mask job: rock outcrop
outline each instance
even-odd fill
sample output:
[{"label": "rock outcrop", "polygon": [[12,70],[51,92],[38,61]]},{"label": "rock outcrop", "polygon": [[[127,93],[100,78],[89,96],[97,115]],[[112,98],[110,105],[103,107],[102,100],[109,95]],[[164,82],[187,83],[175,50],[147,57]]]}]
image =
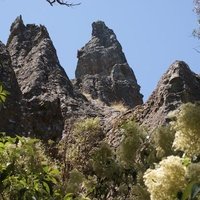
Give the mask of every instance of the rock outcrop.
[{"label": "rock outcrop", "polygon": [[175,61],[169,68],[165,74],[161,78],[156,88],[145,104],[134,109],[128,113],[127,112],[127,116],[134,115],[137,121],[141,124],[146,127],[151,131],[161,125],[167,124],[170,120],[168,116],[170,112],[175,110],[183,103],[200,101],[200,77],[192,71],[186,63],[182,61]]},{"label": "rock outcrop", "polygon": [[117,147],[122,140],[123,134],[116,130],[116,127],[124,121],[132,119],[144,127],[150,132],[152,132],[160,126],[168,124],[170,122],[169,113],[176,110],[178,108],[184,103],[200,101],[200,77],[196,74],[190,70],[189,66],[183,61],[175,61],[169,68],[165,74],[161,78],[156,88],[151,95],[147,101],[147,102],[132,109],[128,110],[128,111],[117,116],[113,122],[113,128],[107,132],[105,139],[113,148]]},{"label": "rock outcrop", "polygon": [[113,31],[106,26],[104,22],[100,21],[92,23],[92,39],[82,48],[78,52],[78,61],[75,76],[76,74],[76,79],[74,82],[74,86],[78,89],[85,94],[91,95],[92,99],[98,99],[107,104],[107,105],[111,105],[113,103],[121,103],[127,106],[132,108],[138,105],[142,104],[142,96],[140,93],[140,87],[137,83],[137,81],[133,71],[129,66],[126,59],[121,46],[116,37]]},{"label": "rock outcrop", "polygon": [[12,135],[13,134],[17,133],[20,129],[20,125],[21,123],[20,118],[20,114],[21,110],[20,109],[21,93],[16,79],[15,74],[12,67],[11,62],[10,56],[5,46],[1,41],[0,44],[0,80],[3,87],[3,88],[9,92],[9,94],[6,101],[4,105],[0,107],[0,132],[5,132]]},{"label": "rock outcrop", "polygon": [[21,15],[13,23],[11,27],[10,34],[7,44],[8,50],[11,56],[12,63],[22,95],[22,109],[24,130],[23,131],[31,135],[36,135],[42,138],[49,138],[53,139],[61,136],[64,129],[64,122],[67,117],[77,114],[77,110],[81,111],[81,105],[86,101],[84,97],[78,93],[74,92],[73,87],[63,68],[61,67],[57,57],[56,51],[45,27],[32,24],[24,25]]},{"label": "rock outcrop", "polygon": [[[76,79],[71,83],[64,70],[60,65],[55,49],[48,33],[45,27],[32,24],[24,25],[21,15],[13,23],[11,27],[11,32],[6,46],[0,42],[0,80],[4,86],[10,93],[5,105],[1,110],[0,121],[0,131],[35,136],[44,139],[52,139],[56,140],[62,137],[62,134],[67,132],[70,126],[76,119],[99,116],[101,119],[101,124],[110,141],[117,136],[110,132],[115,121],[122,119],[134,117],[139,123],[147,127],[150,131],[159,126],[169,122],[168,113],[178,108],[182,103],[200,101],[200,76],[192,72],[186,63],[179,61],[174,62],[162,77],[153,93],[145,104],[142,104],[142,96],[140,93],[140,89],[133,71],[130,67],[127,62],[121,46],[112,30],[107,27],[103,22],[99,21],[92,23],[92,38],[82,49],[78,51],[78,62],[76,72]],[[131,109],[118,118],[120,112],[109,106],[115,103],[121,103]]]}]

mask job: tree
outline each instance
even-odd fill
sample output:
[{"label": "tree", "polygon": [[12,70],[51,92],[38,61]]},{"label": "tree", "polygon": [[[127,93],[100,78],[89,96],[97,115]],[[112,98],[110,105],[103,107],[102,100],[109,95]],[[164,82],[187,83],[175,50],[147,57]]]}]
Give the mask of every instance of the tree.
[{"label": "tree", "polygon": [[195,5],[195,9],[194,7],[196,13],[199,15],[200,15],[200,0],[194,0]]},{"label": "tree", "polygon": [[68,7],[77,6],[75,5],[80,5],[80,3],[75,4],[73,3],[69,3],[68,1],[62,0],[45,0],[52,6],[56,3],[61,4],[59,5],[64,5]]}]

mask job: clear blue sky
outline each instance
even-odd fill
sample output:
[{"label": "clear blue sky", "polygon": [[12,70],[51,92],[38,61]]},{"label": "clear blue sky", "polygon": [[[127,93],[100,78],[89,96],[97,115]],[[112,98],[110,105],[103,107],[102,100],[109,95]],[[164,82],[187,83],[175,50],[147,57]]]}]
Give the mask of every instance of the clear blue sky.
[{"label": "clear blue sky", "polygon": [[[192,31],[197,25],[197,18],[193,11],[193,0],[125,0],[121,1],[117,0],[80,0],[82,3],[79,7],[69,8],[58,6],[52,7],[44,0],[0,0],[0,5],[1,9],[0,16],[0,39],[5,43],[8,37],[10,25],[17,16],[22,14],[25,23],[31,23],[42,24],[46,26],[49,32],[57,51],[58,56],[61,64],[65,69],[70,79],[74,78],[74,74],[77,61],[76,57],[77,51],[91,38],[91,22],[98,20],[104,20],[108,27],[112,28],[121,44],[129,64],[133,69],[136,75],[138,82],[141,86],[141,91],[144,95],[145,101],[155,88],[162,74],[166,71],[170,64],[176,60],[185,60],[193,71],[200,74],[200,55],[193,49],[199,46],[199,41],[192,37]],[[73,0],[74,4],[79,1]]]}]

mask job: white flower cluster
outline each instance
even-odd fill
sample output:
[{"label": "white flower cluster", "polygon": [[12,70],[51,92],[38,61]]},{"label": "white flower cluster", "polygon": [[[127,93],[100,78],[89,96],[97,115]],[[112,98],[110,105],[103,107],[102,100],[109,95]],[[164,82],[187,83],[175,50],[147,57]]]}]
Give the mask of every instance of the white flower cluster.
[{"label": "white flower cluster", "polygon": [[175,135],[175,139],[173,145],[176,150],[180,150],[184,152],[187,156],[199,156],[200,154],[200,106],[193,104],[189,103],[182,106],[180,111],[177,117],[177,120],[173,125],[176,132]]},{"label": "white flower cluster", "polygon": [[144,177],[144,181],[147,188],[150,193],[151,200],[176,200],[178,192],[179,192],[183,191],[186,185],[185,174],[186,176],[186,167],[182,164],[182,160],[180,157],[174,156],[170,156],[160,162],[158,166],[154,169],[149,169],[145,172]]}]

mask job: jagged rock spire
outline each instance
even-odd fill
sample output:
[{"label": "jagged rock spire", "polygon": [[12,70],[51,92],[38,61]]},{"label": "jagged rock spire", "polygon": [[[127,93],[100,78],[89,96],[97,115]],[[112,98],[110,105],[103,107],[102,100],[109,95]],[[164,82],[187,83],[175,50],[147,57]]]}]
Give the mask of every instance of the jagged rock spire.
[{"label": "jagged rock spire", "polygon": [[82,48],[78,51],[78,62],[75,74],[76,78],[80,78],[84,76],[89,74],[90,75],[100,74],[105,75],[110,75],[112,68],[115,64],[121,64],[126,63],[126,59],[124,53],[122,52],[122,48],[119,42],[117,41],[116,36],[113,31],[106,26],[104,22],[100,21],[99,21],[92,23],[92,37],[90,41]]},{"label": "jagged rock spire", "polygon": [[25,134],[36,135],[43,138],[49,138],[53,139],[61,137],[64,127],[65,116],[72,115],[72,110],[83,104],[84,100],[81,96],[74,92],[72,85],[64,70],[60,65],[56,52],[47,30],[44,26],[40,25],[40,26],[33,24],[24,25],[21,15],[13,23],[10,30],[10,35],[7,44],[7,48],[11,56],[12,63],[22,94],[23,103],[22,103],[24,130]]},{"label": "jagged rock spire", "polygon": [[196,73],[192,72],[188,65],[183,61],[175,61],[169,68],[165,74],[161,78],[156,88],[151,95],[146,103],[136,111],[138,120],[145,126],[149,127],[151,130],[159,126],[169,122],[168,113],[177,109],[183,103],[200,101],[200,78]]},{"label": "jagged rock spire", "polygon": [[109,105],[113,103],[122,103],[129,107],[133,107],[137,105],[142,104],[142,96],[140,93],[140,87],[137,83],[137,81],[133,71],[129,66],[126,59],[121,46],[114,32],[106,26],[104,22],[100,21],[92,23],[92,37],[90,41],[82,48],[78,52],[78,61],[76,71],[75,73],[78,80],[75,84],[82,92],[90,94],[94,100],[98,98],[105,103]]},{"label": "jagged rock spire", "polygon": [[22,32],[24,30],[25,26],[21,15],[19,16],[18,16],[12,24],[10,30],[10,31],[14,33],[15,31],[18,32]]},{"label": "jagged rock spire", "polygon": [[61,89],[60,85],[66,85],[62,89],[62,93],[72,95],[73,91],[71,83],[68,78],[64,71],[60,65],[56,52],[47,30],[44,26],[38,26],[33,24],[29,24],[25,26],[23,23],[22,17],[20,15],[14,22],[11,27],[11,32],[8,41],[7,46],[10,53],[15,72],[20,86],[23,94],[28,98],[35,95],[37,96],[43,93],[44,88],[49,88],[49,92],[57,92],[58,88]]}]

